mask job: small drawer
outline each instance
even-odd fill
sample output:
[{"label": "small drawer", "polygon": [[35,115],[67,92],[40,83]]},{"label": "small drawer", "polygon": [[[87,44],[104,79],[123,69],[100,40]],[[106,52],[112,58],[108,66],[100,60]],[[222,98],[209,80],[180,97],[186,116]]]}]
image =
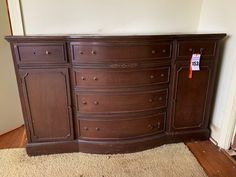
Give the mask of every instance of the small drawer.
[{"label": "small drawer", "polygon": [[132,69],[82,69],[74,70],[75,80],[75,85],[79,87],[120,87],[139,86],[150,85],[168,83],[169,81],[169,76],[170,68],[168,67],[161,67],[163,68],[143,69],[136,70]]},{"label": "small drawer", "polygon": [[56,64],[57,63],[66,63],[67,61],[65,45],[64,43],[24,43],[20,44],[17,44],[15,47],[16,52],[18,52],[18,60],[17,60],[19,64],[25,64],[29,63],[30,64],[39,63],[43,64],[42,63],[48,64],[52,63]]},{"label": "small drawer", "polygon": [[119,93],[120,92],[115,93],[103,92],[81,92],[77,93],[76,97],[77,103],[77,111],[81,113],[114,113],[131,112],[138,111],[153,110],[158,108],[162,108],[167,106],[167,89],[162,90],[145,92],[129,92],[123,93],[125,92]]},{"label": "small drawer", "polygon": [[209,56],[211,57],[215,55],[216,47],[216,42],[214,41],[179,41],[178,44],[178,50],[177,57],[192,57],[190,56],[194,53],[201,53],[203,57],[204,56]]},{"label": "small drawer", "polygon": [[171,58],[171,51],[172,47],[171,43],[166,42],[168,43],[152,44],[147,44],[143,45],[139,44],[116,44],[106,43],[108,44],[100,43],[102,44],[96,43],[97,44],[89,43],[71,43],[72,55],[72,62],[83,63],[98,63],[116,61],[122,61],[144,59],[156,59],[161,58],[159,59]]},{"label": "small drawer", "polygon": [[128,138],[142,136],[159,133],[163,132],[164,128],[165,118],[166,113],[160,113],[162,114],[152,115],[152,116],[135,119],[121,120],[95,120],[83,119],[79,119],[79,128],[80,136],[85,139],[113,139]]}]

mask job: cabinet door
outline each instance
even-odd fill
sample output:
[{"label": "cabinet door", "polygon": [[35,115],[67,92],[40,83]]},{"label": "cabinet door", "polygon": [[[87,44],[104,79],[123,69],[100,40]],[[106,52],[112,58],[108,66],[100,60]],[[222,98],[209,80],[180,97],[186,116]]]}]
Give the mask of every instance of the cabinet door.
[{"label": "cabinet door", "polygon": [[20,74],[22,83],[24,102],[25,100],[27,118],[30,129],[30,141],[35,142],[56,141],[73,139],[72,123],[71,104],[68,69],[65,68],[61,69],[24,69],[20,70]]},{"label": "cabinet door", "polygon": [[193,71],[192,79],[188,78],[189,72],[189,61],[183,61],[181,62],[176,62],[174,69],[174,79],[173,86],[174,92],[172,98],[172,129],[176,130],[191,129],[206,127],[207,125],[209,114],[209,104],[211,88],[212,62],[210,61],[206,62],[202,62],[200,66],[200,71]]}]

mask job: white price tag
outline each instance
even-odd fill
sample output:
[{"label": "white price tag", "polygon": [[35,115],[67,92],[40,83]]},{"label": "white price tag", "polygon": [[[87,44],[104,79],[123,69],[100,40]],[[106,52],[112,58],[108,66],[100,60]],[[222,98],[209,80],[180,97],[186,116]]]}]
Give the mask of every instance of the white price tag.
[{"label": "white price tag", "polygon": [[192,54],[191,63],[191,67],[192,71],[199,71],[200,69],[200,62],[201,54]]}]

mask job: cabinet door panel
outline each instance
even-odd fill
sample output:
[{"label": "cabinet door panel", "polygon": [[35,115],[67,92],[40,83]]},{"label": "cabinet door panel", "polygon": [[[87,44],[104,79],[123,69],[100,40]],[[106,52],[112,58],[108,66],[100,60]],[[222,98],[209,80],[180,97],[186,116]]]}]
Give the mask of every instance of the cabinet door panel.
[{"label": "cabinet door panel", "polygon": [[193,71],[193,75],[192,79],[188,78],[189,72],[189,62],[177,62],[175,65],[174,73],[175,71],[174,88],[173,102],[172,111],[172,128],[177,130],[180,129],[185,129],[198,128],[202,127],[205,121],[206,117],[206,113],[208,105],[207,105],[209,94],[209,90],[211,78],[212,66],[211,62],[202,63],[200,67],[200,71]]},{"label": "cabinet door panel", "polygon": [[69,90],[69,78],[67,69],[22,69],[20,71],[23,88],[23,92],[25,103],[26,103],[27,117],[29,123],[31,138],[31,142],[50,141],[67,140],[73,138],[72,127],[72,118],[70,102],[71,102]]}]

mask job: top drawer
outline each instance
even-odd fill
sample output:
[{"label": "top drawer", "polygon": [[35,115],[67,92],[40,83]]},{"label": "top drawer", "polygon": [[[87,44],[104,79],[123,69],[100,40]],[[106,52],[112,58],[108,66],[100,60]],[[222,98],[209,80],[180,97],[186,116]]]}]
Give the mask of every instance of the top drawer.
[{"label": "top drawer", "polygon": [[216,42],[214,41],[180,41],[179,40],[178,45],[177,57],[192,57],[190,56],[194,53],[200,53],[203,55],[201,56],[206,56],[211,57],[215,55],[216,47]]},{"label": "top drawer", "polygon": [[66,53],[66,48],[64,43],[22,43],[14,46],[15,50],[15,51],[18,55],[17,60],[18,64],[26,64],[43,63],[48,64],[53,63],[51,64],[61,63],[65,63],[67,62]]},{"label": "top drawer", "polygon": [[72,62],[83,63],[99,63],[103,62],[128,60],[147,59],[158,59],[158,58],[162,59],[171,58],[171,53],[172,45],[170,42],[154,44],[123,44],[101,43],[87,43],[84,42],[80,43],[71,43],[72,58]]}]

